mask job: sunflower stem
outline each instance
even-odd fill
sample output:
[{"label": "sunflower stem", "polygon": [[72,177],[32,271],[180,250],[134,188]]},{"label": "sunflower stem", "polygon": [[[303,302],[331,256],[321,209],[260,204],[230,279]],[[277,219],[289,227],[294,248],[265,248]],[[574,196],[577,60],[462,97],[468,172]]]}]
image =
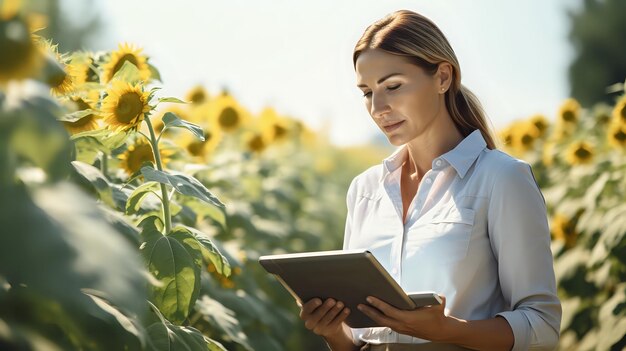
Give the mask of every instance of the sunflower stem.
[{"label": "sunflower stem", "polygon": [[107,155],[104,151],[101,156],[101,161],[100,165],[101,167],[101,171],[106,180],[107,178],[108,180],[108,153]]},{"label": "sunflower stem", "polygon": [[[169,203],[170,201],[168,196],[167,189],[165,184],[161,183],[160,185],[161,189],[164,221],[165,225],[165,233],[166,235],[170,233],[172,228],[171,220],[171,216]],[[158,147],[157,141],[154,130],[149,118],[145,118],[146,123],[148,127],[150,134],[150,140],[157,168],[159,171],[163,171],[162,164]]]}]

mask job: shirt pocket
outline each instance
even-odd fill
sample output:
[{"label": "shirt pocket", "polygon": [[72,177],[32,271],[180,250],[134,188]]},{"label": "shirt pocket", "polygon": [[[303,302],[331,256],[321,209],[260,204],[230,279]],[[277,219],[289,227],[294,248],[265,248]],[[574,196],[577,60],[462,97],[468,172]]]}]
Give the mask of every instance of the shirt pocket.
[{"label": "shirt pocket", "polygon": [[474,224],[474,210],[468,208],[464,208],[453,206],[440,209],[431,217],[424,222],[413,234],[409,240],[411,246],[414,246],[415,253],[431,262],[447,263],[457,261],[466,257]]}]

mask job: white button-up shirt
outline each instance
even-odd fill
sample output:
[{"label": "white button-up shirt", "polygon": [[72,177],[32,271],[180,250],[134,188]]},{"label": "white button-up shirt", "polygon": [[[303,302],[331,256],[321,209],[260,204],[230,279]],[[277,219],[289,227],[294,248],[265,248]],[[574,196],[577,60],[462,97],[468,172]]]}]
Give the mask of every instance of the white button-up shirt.
[{"label": "white button-up shirt", "polygon": [[[343,249],[369,249],[406,292],[434,291],[446,297],[446,314],[467,320],[489,319],[499,315],[505,318],[512,328],[515,340],[513,350],[554,349],[558,341],[561,317],[561,305],[557,296],[545,202],[528,164],[497,150],[488,149],[480,131],[476,130],[452,150],[433,160],[432,167],[423,177],[408,210],[406,224],[402,219],[403,209],[400,189],[401,165],[408,156],[407,146],[401,147],[379,165],[371,167],[353,179],[347,194],[348,209]],[[382,343],[421,343],[425,340],[397,333],[388,328],[352,329],[354,339],[359,342]]]}]

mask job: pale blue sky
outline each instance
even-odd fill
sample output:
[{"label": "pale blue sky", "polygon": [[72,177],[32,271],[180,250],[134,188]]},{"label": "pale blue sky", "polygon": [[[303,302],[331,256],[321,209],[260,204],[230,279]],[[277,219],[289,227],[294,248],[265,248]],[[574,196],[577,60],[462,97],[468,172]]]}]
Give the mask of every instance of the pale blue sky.
[{"label": "pale blue sky", "polygon": [[100,3],[108,29],[100,44],[102,49],[112,49],[121,41],[132,42],[144,47],[145,52],[160,70],[164,81],[164,94],[181,96],[195,84],[202,84],[215,94],[224,85],[254,114],[269,104],[282,113],[301,119],[314,128],[328,127],[332,142],[341,145],[362,143],[381,133],[371,120],[364,106],[361,93],[356,84],[351,58],[353,47],[368,24],[398,9],[409,9],[423,14],[433,20],[449,39],[461,64],[462,82],[478,96],[496,128],[503,127],[510,121],[541,112],[553,119],[561,101],[568,96],[567,68],[573,54],[567,39],[569,27],[565,9],[580,6],[580,0],[536,0],[514,1],[490,0],[446,0],[383,1],[377,0],[259,1],[155,0],[149,1],[107,0]]}]

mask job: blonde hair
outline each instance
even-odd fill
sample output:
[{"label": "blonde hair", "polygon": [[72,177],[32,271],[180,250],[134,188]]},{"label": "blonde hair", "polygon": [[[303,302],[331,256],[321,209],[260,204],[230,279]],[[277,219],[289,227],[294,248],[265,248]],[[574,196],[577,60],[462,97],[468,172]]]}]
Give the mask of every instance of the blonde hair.
[{"label": "blonde hair", "polygon": [[496,140],[489,125],[489,121],[478,99],[471,91],[461,84],[461,75],[460,66],[453,50],[447,39],[441,31],[432,21],[420,14],[407,10],[398,10],[368,26],[356,45],[353,54],[353,63],[356,71],[356,63],[359,56],[365,49],[379,49],[397,55],[405,56],[412,63],[422,68],[427,74],[432,75],[436,73],[440,63],[447,62],[452,66],[452,82],[445,95],[445,105],[456,127],[464,137],[477,129],[481,131],[489,149],[496,149]]}]

